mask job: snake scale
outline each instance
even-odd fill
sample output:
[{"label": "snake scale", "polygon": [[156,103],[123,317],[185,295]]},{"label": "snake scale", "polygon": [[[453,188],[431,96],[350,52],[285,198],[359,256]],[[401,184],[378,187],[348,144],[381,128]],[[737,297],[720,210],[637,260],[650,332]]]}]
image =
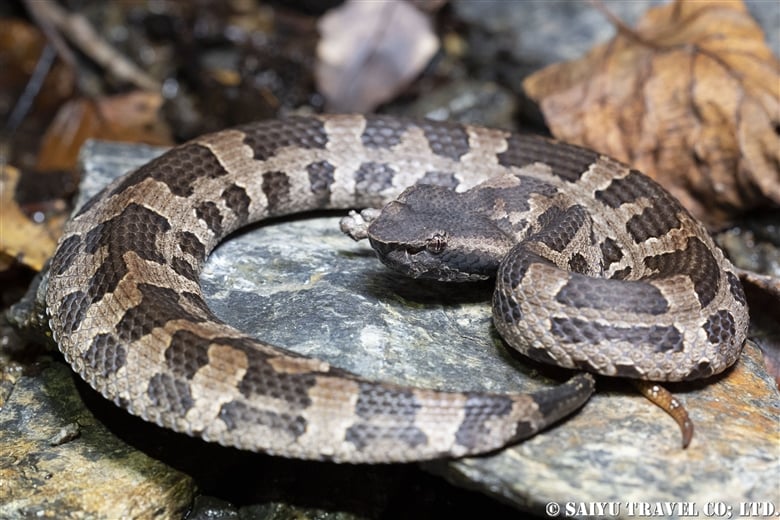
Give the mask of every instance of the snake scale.
[{"label": "snake scale", "polygon": [[[51,263],[46,300],[52,332],[67,361],[94,389],[131,413],[171,429],[235,447],[289,457],[354,462],[408,461],[483,453],[523,439],[576,410],[593,393],[593,377],[583,373],[558,386],[531,394],[498,394],[426,390],[368,381],[319,360],[303,357],[248,336],[221,322],[207,307],[199,283],[199,272],[210,251],[234,229],[271,217],[325,208],[377,207],[389,202],[411,184],[437,184],[462,193],[484,182],[498,191],[524,186],[531,253],[508,260],[498,279],[511,290],[495,299],[507,325],[496,324],[511,345],[524,340],[526,354],[574,368],[615,375],[664,380],[693,379],[721,372],[736,360],[746,336],[747,308],[741,286],[732,268],[702,226],[651,180],[619,163],[582,148],[505,131],[441,122],[404,120],[385,116],[327,115],[259,122],[200,137],[177,147],[108,186],[70,219]],[[517,291],[529,290],[536,301],[550,300],[555,305],[530,307],[518,300]],[[573,272],[563,271],[536,256],[540,252],[564,259]],[[422,247],[434,252],[443,247],[440,237]],[[582,232],[585,219],[593,222],[592,231]]]}]

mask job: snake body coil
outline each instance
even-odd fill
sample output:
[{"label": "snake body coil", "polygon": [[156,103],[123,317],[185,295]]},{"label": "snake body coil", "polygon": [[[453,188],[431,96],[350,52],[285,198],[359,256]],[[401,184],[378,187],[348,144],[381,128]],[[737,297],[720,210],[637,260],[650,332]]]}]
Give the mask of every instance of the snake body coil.
[{"label": "snake body coil", "polygon": [[[565,323],[544,333],[544,349],[562,339],[587,346],[591,331],[627,342],[637,335],[659,336],[667,365],[652,368],[627,357],[616,366],[679,379],[706,376],[724,369],[737,358],[746,334],[747,310],[737,277],[704,229],[653,183],[618,163],[579,148],[497,130],[435,122],[413,122],[381,116],[321,116],[261,122],[201,137],[174,149],[109,186],[81,209],[68,225],[52,261],[46,298],[52,331],[66,359],[90,385],[128,411],[169,428],[236,447],[291,457],[357,462],[407,461],[486,452],[528,436],[578,408],[593,391],[591,376],[578,376],[558,387],[531,395],[436,392],[367,381],[318,360],[305,358],[247,336],[219,321],[204,303],[198,275],[209,252],[231,231],[264,218],[317,209],[377,206],[388,202],[410,184],[432,183],[463,191],[496,176],[523,173],[536,179],[541,191],[552,189],[594,198],[609,211],[588,217],[601,227],[614,226],[637,245],[629,251],[598,243],[612,279],[637,264],[675,281],[674,288],[646,275],[648,301],[623,302],[611,297],[601,300],[601,309],[618,304],[615,316],[635,320],[608,325],[592,317],[593,307],[583,302],[601,291],[600,286],[565,277],[547,291],[559,297]],[[684,376],[671,365],[694,356],[699,361]],[[675,313],[683,306],[699,318],[680,320]],[[534,273],[534,283],[544,283],[545,274]],[[550,316],[529,317],[541,323]],[[572,339],[573,330],[585,339]]]}]

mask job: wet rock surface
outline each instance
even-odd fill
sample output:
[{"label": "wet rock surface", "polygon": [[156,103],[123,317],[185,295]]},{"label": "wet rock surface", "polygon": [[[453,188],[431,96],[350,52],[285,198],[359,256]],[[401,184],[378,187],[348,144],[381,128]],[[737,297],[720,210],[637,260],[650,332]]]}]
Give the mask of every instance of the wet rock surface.
[{"label": "wet rock surface", "polygon": [[195,493],[195,485],[192,478],[126,443],[114,434],[86,408],[74,385],[74,374],[63,364],[42,356],[15,384],[13,391],[0,412],[0,518],[72,518],[76,511],[80,518],[180,518],[189,508]]}]

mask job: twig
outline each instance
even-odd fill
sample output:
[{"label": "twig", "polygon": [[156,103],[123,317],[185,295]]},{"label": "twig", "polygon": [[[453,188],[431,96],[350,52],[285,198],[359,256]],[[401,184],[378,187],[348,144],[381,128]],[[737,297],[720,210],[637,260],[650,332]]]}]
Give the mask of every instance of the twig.
[{"label": "twig", "polygon": [[30,15],[46,37],[50,45],[54,47],[58,55],[73,71],[77,71],[77,60],[57,29],[50,16],[47,15],[47,8],[44,2],[39,2],[36,0],[24,0],[24,3]]},{"label": "twig", "polygon": [[42,86],[56,56],[55,50],[51,44],[44,46],[32,74],[28,80],[22,93],[15,103],[11,113],[6,120],[0,133],[0,173],[4,169],[10,158],[11,142],[16,131],[32,105]]},{"label": "twig", "polygon": [[40,90],[57,54],[53,46],[49,44],[44,47],[32,73],[28,80],[22,93],[15,103],[11,113],[5,122],[3,130],[4,134],[9,136],[14,133],[28,112]]},{"label": "twig", "polygon": [[[115,77],[146,90],[158,91],[162,88],[159,82],[147,74],[124,56],[100,36],[90,23],[83,15],[70,13],[51,0],[25,0],[25,4],[33,17],[42,26],[51,25],[63,34],[84,53]],[[47,33],[47,37],[56,38],[51,40],[61,57],[75,68],[75,60],[67,46],[57,44],[55,40],[59,37],[58,31],[51,31],[58,36]],[[70,53],[70,58],[65,56]],[[64,46],[67,50],[60,48]]]}]

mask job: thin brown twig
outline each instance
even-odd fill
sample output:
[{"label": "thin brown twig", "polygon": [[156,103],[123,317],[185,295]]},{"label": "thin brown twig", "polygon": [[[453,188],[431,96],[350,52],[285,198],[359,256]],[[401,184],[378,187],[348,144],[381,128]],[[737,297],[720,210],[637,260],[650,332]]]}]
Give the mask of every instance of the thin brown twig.
[{"label": "thin brown twig", "polygon": [[[147,74],[118,51],[100,36],[91,24],[83,15],[70,13],[52,0],[25,0],[25,4],[32,16],[45,33],[55,47],[60,57],[76,70],[76,61],[72,53],[62,40],[60,32],[64,35],[85,54],[110,73],[121,80],[135,85],[143,89],[153,91],[159,91],[162,87],[157,80]],[[56,29],[48,32],[47,27]]]},{"label": "thin brown twig", "polygon": [[3,131],[4,134],[12,135],[19,126],[31,108],[36,97],[40,91],[56,57],[56,49],[50,44],[45,45],[27,82],[22,93],[16,101],[10,114],[4,124]]},{"label": "thin brown twig", "polygon": [[22,93],[16,101],[0,132],[0,172],[9,161],[12,140],[17,129],[30,110],[56,57],[56,52],[51,44],[46,44],[43,49],[37,61],[34,69],[26,84]]},{"label": "thin brown twig", "polygon": [[49,42],[54,48],[59,56],[72,70],[76,71],[77,61],[75,56],[65,41],[50,17],[47,14],[48,9],[46,5],[49,2],[40,2],[36,0],[24,0],[25,7],[36,24],[44,34]]}]

